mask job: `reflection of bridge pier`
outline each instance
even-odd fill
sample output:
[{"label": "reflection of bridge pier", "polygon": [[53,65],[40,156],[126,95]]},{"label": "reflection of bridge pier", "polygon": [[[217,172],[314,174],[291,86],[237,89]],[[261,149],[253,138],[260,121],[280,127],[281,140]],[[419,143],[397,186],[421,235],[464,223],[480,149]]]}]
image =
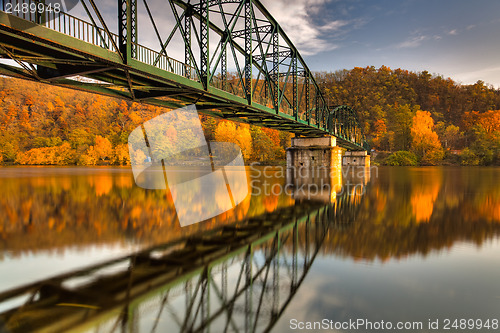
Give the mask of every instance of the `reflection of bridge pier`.
[{"label": "reflection of bridge pier", "polygon": [[271,213],[141,251],[132,255],[89,267],[0,293],[0,320],[9,332],[43,331],[50,332],[61,332],[70,329],[94,329],[98,331],[115,332],[125,331],[136,332],[203,332],[209,330],[215,332],[231,331],[254,332],[269,331],[281,316],[303,282],[330,229],[345,221],[352,221],[360,204],[347,195],[342,195],[333,203],[326,205],[315,203],[306,203],[281,209]]},{"label": "reflection of bridge pier", "polygon": [[287,168],[287,175],[286,179],[287,185],[293,189],[292,196],[297,201],[310,200],[325,203],[329,203],[335,201],[336,195],[342,188],[342,169],[337,165],[336,167],[314,167],[308,168],[304,167],[294,168]]}]

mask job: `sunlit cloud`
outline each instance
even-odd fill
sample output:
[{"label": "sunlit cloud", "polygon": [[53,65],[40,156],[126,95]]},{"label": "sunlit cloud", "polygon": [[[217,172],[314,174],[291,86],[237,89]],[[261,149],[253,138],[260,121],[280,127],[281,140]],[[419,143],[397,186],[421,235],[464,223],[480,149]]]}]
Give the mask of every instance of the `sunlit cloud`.
[{"label": "sunlit cloud", "polygon": [[328,23],[318,28],[322,31],[327,31],[331,32],[332,31],[337,31],[341,28],[349,24],[349,22],[347,21],[341,20],[337,20]]},{"label": "sunlit cloud", "polygon": [[348,24],[348,21],[336,20],[328,23],[323,26],[315,24],[312,16],[320,13],[329,1],[325,0],[263,0],[264,5],[278,22],[288,36],[303,55],[313,55],[322,52],[335,49],[339,46],[326,39],[325,34],[333,31],[337,31]]},{"label": "sunlit cloud", "polygon": [[452,30],[447,33],[450,35],[458,35],[458,31],[455,29]]}]

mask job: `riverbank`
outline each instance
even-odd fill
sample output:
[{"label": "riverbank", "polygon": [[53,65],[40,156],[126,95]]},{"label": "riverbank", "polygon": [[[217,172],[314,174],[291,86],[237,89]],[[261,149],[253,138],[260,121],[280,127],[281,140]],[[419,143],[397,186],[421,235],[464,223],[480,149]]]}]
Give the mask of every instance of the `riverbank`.
[{"label": "riverbank", "polygon": [[413,153],[409,151],[405,151],[389,152],[385,151],[373,152],[371,154],[371,162],[373,165],[396,166],[429,166],[433,165],[440,166],[500,166],[500,156],[481,155],[476,153],[473,151],[467,148],[461,151],[445,151],[442,159],[433,164],[423,162]]}]

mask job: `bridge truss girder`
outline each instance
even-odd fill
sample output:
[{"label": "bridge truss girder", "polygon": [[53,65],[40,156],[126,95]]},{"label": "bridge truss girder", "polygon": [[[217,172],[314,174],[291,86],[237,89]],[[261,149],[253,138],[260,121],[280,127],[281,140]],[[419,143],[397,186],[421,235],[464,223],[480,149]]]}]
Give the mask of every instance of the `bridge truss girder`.
[{"label": "bridge truss girder", "polygon": [[[152,8],[149,0],[118,0],[118,36],[110,31],[111,22],[106,22],[94,0],[80,0],[88,17],[86,21],[65,13],[47,15],[44,19],[22,16],[23,22],[13,15],[5,14],[5,1],[0,2],[0,56],[16,60],[22,69],[0,63],[0,72],[4,74],[156,105],[174,108],[194,103],[205,113],[217,116],[289,131],[306,136],[321,136],[333,133],[327,122],[329,110],[321,91],[302,57],[275,20],[258,0],[201,0],[191,3],[180,0],[168,0],[169,13]],[[154,39],[147,42],[154,48],[142,46],[140,29],[148,24],[154,34],[144,34]],[[66,79],[77,74],[95,81],[82,82]],[[363,149],[359,142],[349,142],[345,148]],[[170,16],[174,26],[166,26],[162,16]],[[176,54],[185,61],[179,62],[170,55]],[[39,0],[11,0],[22,2],[39,2]]]}]

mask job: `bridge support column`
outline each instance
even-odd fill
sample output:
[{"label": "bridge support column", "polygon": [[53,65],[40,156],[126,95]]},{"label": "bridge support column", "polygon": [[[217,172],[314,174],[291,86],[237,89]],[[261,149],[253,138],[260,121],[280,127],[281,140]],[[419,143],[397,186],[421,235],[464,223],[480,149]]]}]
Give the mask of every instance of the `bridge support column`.
[{"label": "bridge support column", "polygon": [[291,138],[291,147],[286,149],[287,168],[290,169],[305,168],[328,167],[334,166],[340,164],[341,158],[341,151],[339,147],[336,147],[336,137],[321,137],[319,138]]},{"label": "bridge support column", "polygon": [[346,151],[342,159],[342,165],[345,166],[353,166],[370,167],[370,156],[366,154],[368,153],[365,151]]},{"label": "bridge support column", "polygon": [[341,190],[342,186],[341,163],[342,159],[341,148],[336,146],[336,137],[321,137],[319,138],[292,138],[291,147],[286,149],[287,165],[287,186],[293,187],[292,197],[296,200],[312,200],[326,203],[334,201],[336,196],[337,191]]}]

